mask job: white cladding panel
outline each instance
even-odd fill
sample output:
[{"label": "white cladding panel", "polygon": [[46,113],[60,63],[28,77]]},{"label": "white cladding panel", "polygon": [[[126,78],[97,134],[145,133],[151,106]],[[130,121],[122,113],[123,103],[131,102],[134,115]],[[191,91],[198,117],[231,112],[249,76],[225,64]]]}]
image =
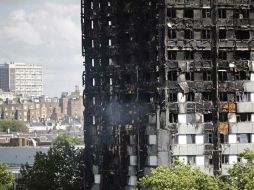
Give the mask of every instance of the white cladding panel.
[{"label": "white cladding panel", "polygon": [[178,135],[178,144],[187,144],[187,139],[186,135]]},{"label": "white cladding panel", "polygon": [[204,161],[205,163],[204,159],[205,161],[204,156],[196,156],[196,165],[201,166],[199,165],[204,165]]},{"label": "white cladding panel", "polygon": [[237,155],[229,155],[229,164],[235,164],[237,161]]},{"label": "white cladding panel", "polygon": [[137,156],[130,156],[130,165],[137,165]]},{"label": "white cladding panel", "polygon": [[251,92],[250,97],[250,101],[252,101],[253,103],[254,99],[254,92]]},{"label": "white cladding panel", "polygon": [[149,143],[150,145],[154,145],[157,144],[157,136],[155,135],[149,135]]},{"label": "white cladding panel", "polygon": [[136,186],[137,184],[137,176],[130,176],[128,181],[128,185],[132,186]]},{"label": "white cladding panel", "polygon": [[178,102],[186,102],[186,95],[183,93],[179,93],[178,92],[177,97]]},{"label": "white cladding panel", "polygon": [[101,175],[99,174],[95,174],[94,177],[94,183],[96,184],[100,184],[101,182]]},{"label": "white cladding panel", "polygon": [[236,114],[234,113],[228,113],[228,122],[231,123],[236,123],[237,121]]},{"label": "white cladding panel", "polygon": [[237,140],[236,135],[237,134],[230,134],[229,133],[228,138],[229,143],[236,143]]},{"label": "white cladding panel", "polygon": [[152,166],[157,166],[158,164],[157,156],[149,156],[149,165]]},{"label": "white cladding panel", "polygon": [[178,114],[178,123],[187,123],[187,115],[185,114]]},{"label": "white cladding panel", "polygon": [[203,144],[204,142],[204,136],[202,135],[197,135],[195,136],[196,144]]}]

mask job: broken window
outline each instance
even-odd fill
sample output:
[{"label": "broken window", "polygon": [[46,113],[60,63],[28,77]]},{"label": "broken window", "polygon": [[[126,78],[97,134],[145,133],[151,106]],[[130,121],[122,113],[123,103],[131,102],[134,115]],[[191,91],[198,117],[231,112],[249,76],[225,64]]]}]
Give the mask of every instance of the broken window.
[{"label": "broken window", "polygon": [[219,51],[219,59],[222,60],[227,60],[227,52],[225,51]]},{"label": "broken window", "polygon": [[203,9],[202,12],[202,18],[210,18],[211,16],[211,14],[210,9]]},{"label": "broken window", "polygon": [[185,39],[193,39],[193,31],[189,29],[185,30],[185,34],[184,32],[185,36]]},{"label": "broken window", "polygon": [[187,136],[186,134],[187,140],[187,144],[195,144],[195,135],[193,134],[188,134]]},{"label": "broken window", "polygon": [[172,123],[177,123],[178,121],[178,114],[174,113],[170,112],[172,113],[169,113],[169,122]]},{"label": "broken window", "polygon": [[210,143],[213,143],[213,134],[214,133],[210,132],[208,134],[208,141],[206,142]]},{"label": "broken window", "polygon": [[227,81],[227,71],[218,71],[218,78],[219,82],[222,82]]},{"label": "broken window", "polygon": [[148,32],[144,32],[146,33],[143,33],[145,40],[148,41],[150,40],[150,33]]},{"label": "broken window", "polygon": [[131,56],[127,54],[126,55],[125,54],[123,58],[125,63],[126,64],[130,63],[131,59]]},{"label": "broken window", "polygon": [[143,57],[143,61],[148,62],[150,59],[150,53],[147,51],[145,51],[143,55],[145,55]]},{"label": "broken window", "polygon": [[239,102],[249,102],[251,98],[251,93],[249,92],[244,92],[242,93],[237,93],[236,96],[236,100]]},{"label": "broken window", "polygon": [[194,59],[194,56],[193,51],[186,51],[184,52],[185,60],[190,60]]},{"label": "broken window", "polygon": [[127,84],[131,83],[131,74],[127,73],[123,73],[123,75],[122,75],[124,80]]},{"label": "broken window", "polygon": [[222,155],[222,164],[229,164],[229,155]]},{"label": "broken window", "polygon": [[227,122],[228,120],[228,114],[226,113],[219,113],[219,121],[222,122]]},{"label": "broken window", "polygon": [[195,93],[191,92],[190,92],[186,94],[187,100],[188,101],[194,101],[195,99]]},{"label": "broken window", "polygon": [[228,143],[228,135],[222,134],[219,135],[220,141],[220,143],[224,144]]},{"label": "broken window", "polygon": [[212,99],[212,94],[209,92],[203,92],[202,95],[203,98],[201,98],[205,101],[211,101]]},{"label": "broken window", "polygon": [[185,76],[186,80],[193,81],[194,81],[194,73],[192,72],[188,72],[184,74],[186,75]]},{"label": "broken window", "polygon": [[236,13],[237,17],[236,15],[236,18],[243,19],[248,19],[249,17],[249,10],[247,9],[240,9],[242,10],[238,10]]},{"label": "broken window", "polygon": [[204,51],[200,52],[202,53],[202,58],[205,60],[210,60],[211,58],[211,52],[209,51]]},{"label": "broken window", "polygon": [[178,135],[174,135],[176,136],[172,136],[173,140],[173,144],[179,144]]},{"label": "broken window", "polygon": [[218,9],[218,12],[219,18],[226,18],[226,9]]},{"label": "broken window", "polygon": [[195,165],[196,163],[196,156],[194,155],[188,155],[187,158],[187,163],[190,165]]},{"label": "broken window", "polygon": [[227,92],[220,92],[219,95],[219,100],[222,101],[228,101]]},{"label": "broken window", "polygon": [[202,30],[202,34],[201,38],[204,39],[210,39],[211,36],[210,33],[211,35],[210,31],[211,30]]},{"label": "broken window", "polygon": [[203,80],[206,81],[211,81],[212,79],[212,75],[211,71],[207,71],[203,72]]},{"label": "broken window", "polygon": [[235,102],[235,94],[231,92],[232,93],[228,92],[228,101],[231,102]]},{"label": "broken window", "polygon": [[176,60],[177,52],[175,51],[168,51],[168,59],[171,60]]},{"label": "broken window", "polygon": [[219,39],[226,39],[226,30],[222,29],[223,30],[219,30]]},{"label": "broken window", "polygon": [[174,30],[168,30],[168,35],[169,39],[176,39],[176,31]]},{"label": "broken window", "polygon": [[235,34],[236,39],[244,40],[245,39],[249,39],[250,37],[250,32],[247,30],[237,30],[236,29]]},{"label": "broken window", "polygon": [[123,41],[128,42],[130,41],[130,34],[128,33],[124,33],[122,36]]},{"label": "broken window", "polygon": [[177,102],[177,93],[169,93],[169,102]]},{"label": "broken window", "polygon": [[195,72],[194,75],[194,80],[197,81],[203,81],[203,72]]},{"label": "broken window", "polygon": [[212,120],[212,113],[208,113],[204,114],[204,122],[211,122]]},{"label": "broken window", "polygon": [[167,17],[171,18],[175,18],[176,16],[176,10],[172,8],[168,8],[167,11]]},{"label": "broken window", "polygon": [[184,12],[184,17],[187,18],[193,18],[193,9],[185,9]]},{"label": "broken window", "polygon": [[143,76],[144,81],[149,82],[151,81],[151,73],[147,72],[145,72],[144,71]]},{"label": "broken window", "polygon": [[237,116],[237,122],[246,122],[251,121],[251,113],[238,113]]},{"label": "broken window", "polygon": [[250,58],[250,51],[235,51],[235,59],[238,60],[249,60]]},{"label": "broken window", "polygon": [[245,134],[237,134],[237,142],[240,143],[251,143],[251,134],[247,133]]},{"label": "broken window", "polygon": [[98,65],[101,66],[102,59],[100,57],[98,60]]},{"label": "broken window", "polygon": [[213,161],[215,161],[213,159],[209,157],[208,160],[209,158],[208,163],[209,161],[209,165],[213,165]]},{"label": "broken window", "polygon": [[150,103],[151,101],[151,94],[149,93],[144,93],[146,92],[142,93],[139,93],[139,100],[143,103]]},{"label": "broken window", "polygon": [[177,71],[169,71],[168,74],[168,80],[172,81],[176,81],[177,79]]},{"label": "broken window", "polygon": [[250,80],[249,74],[248,76],[247,73],[244,71],[238,71],[240,72],[235,72],[235,80]]}]

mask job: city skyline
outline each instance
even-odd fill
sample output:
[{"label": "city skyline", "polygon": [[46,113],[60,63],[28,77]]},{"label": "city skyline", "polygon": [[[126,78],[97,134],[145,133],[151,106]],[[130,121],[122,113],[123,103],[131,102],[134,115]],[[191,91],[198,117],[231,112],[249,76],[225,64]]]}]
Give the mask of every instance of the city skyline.
[{"label": "city skyline", "polygon": [[3,19],[0,22],[0,39],[1,43],[0,48],[0,63],[18,62],[22,62],[30,64],[37,64],[43,66],[43,78],[44,94],[50,96],[59,96],[64,91],[71,91],[75,85],[81,86],[81,79],[83,67],[82,65],[81,46],[81,42],[80,38],[81,34],[80,27],[80,9],[79,0],[56,0],[54,1],[46,0],[42,2],[41,1],[23,0],[22,2],[17,0],[2,0],[0,3],[0,13]]}]

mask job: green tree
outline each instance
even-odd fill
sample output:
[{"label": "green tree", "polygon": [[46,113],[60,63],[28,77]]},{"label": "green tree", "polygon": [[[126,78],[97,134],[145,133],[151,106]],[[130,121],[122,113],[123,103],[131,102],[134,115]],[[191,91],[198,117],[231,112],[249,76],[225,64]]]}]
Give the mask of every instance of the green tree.
[{"label": "green tree", "polygon": [[27,131],[27,127],[25,126],[24,122],[16,120],[0,120],[0,132],[7,132],[8,129],[10,129],[10,131],[15,132],[25,132]]},{"label": "green tree", "polygon": [[84,181],[83,182],[84,172],[84,163],[83,159],[84,157],[84,153],[83,149],[76,149],[66,141],[57,144],[50,148],[47,154],[45,153],[37,153],[35,157],[35,161],[33,166],[25,165],[21,166],[21,174],[22,178],[17,181],[17,189],[20,190],[78,190],[83,189]]},{"label": "green tree", "polygon": [[141,179],[139,183],[141,187],[150,190],[222,190],[220,189],[227,190],[235,190],[236,188],[228,183],[223,181],[219,178],[207,175],[198,169],[194,169],[189,165],[184,164],[179,161],[175,161],[170,167],[159,167],[153,170],[151,176],[146,176]]},{"label": "green tree", "polygon": [[3,190],[8,190],[12,189],[13,175],[12,175],[10,171],[9,173],[7,166],[4,164],[0,163],[0,189]]},{"label": "green tree", "polygon": [[78,138],[73,136],[69,134],[62,134],[58,136],[53,142],[53,144],[61,144],[63,142],[67,141],[69,144],[74,145],[84,145],[84,138]]},{"label": "green tree", "polygon": [[241,154],[240,155],[241,159],[242,157],[244,161],[240,162],[238,162],[231,168],[230,168],[228,172],[230,176],[228,177],[229,182],[233,184],[239,188],[239,190],[253,190],[254,188],[254,151],[247,149]]}]

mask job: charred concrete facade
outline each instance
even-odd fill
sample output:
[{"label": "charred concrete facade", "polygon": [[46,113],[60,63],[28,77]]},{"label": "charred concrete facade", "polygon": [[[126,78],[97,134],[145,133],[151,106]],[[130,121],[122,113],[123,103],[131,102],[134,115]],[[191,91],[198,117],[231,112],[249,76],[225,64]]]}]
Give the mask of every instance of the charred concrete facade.
[{"label": "charred concrete facade", "polygon": [[81,0],[83,54],[85,58],[83,80],[85,88],[84,93],[84,106],[86,153],[86,189],[131,189],[136,186],[139,178],[149,173],[151,168],[161,165],[169,165],[177,158],[212,175],[226,172],[226,168],[238,160],[238,156],[245,148],[254,148],[254,53],[253,49],[254,23],[254,0],[158,0],[125,0],[121,1],[113,0]]}]

